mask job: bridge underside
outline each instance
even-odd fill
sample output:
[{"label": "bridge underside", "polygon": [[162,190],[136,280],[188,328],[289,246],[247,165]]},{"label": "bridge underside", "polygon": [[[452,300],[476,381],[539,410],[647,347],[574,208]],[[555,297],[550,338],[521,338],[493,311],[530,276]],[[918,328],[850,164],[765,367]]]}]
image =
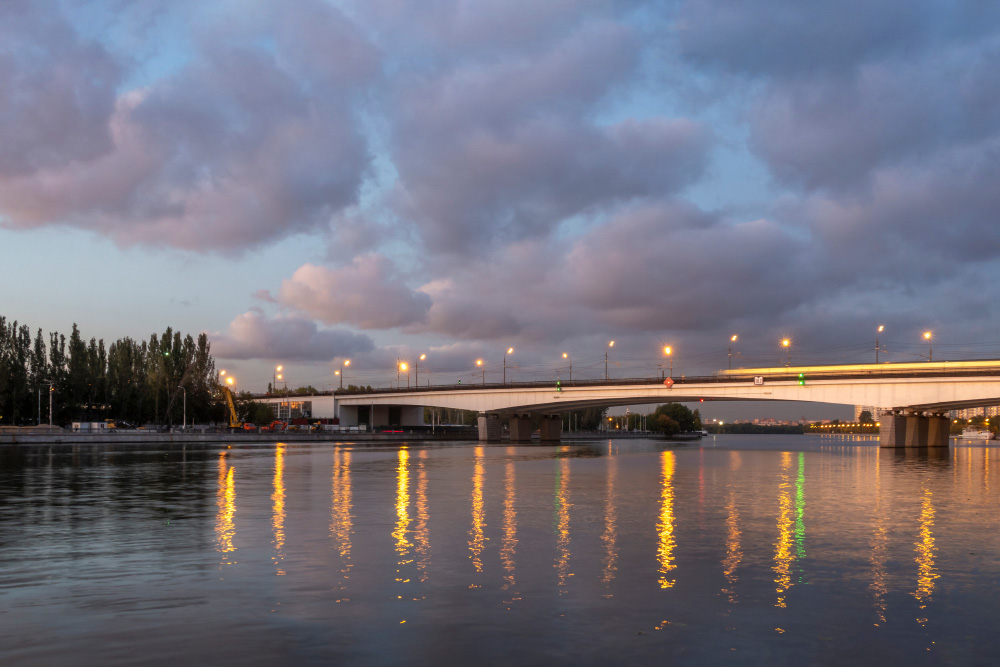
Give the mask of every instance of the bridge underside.
[{"label": "bridge underside", "polygon": [[[560,423],[559,414],[583,409],[673,402],[688,403],[703,401],[787,401],[875,406],[890,413],[882,421],[881,445],[885,447],[931,447],[948,445],[945,413],[949,410],[1000,404],[1000,376],[994,372],[988,375],[916,376],[875,376],[790,380],[786,374],[783,378],[682,379],[677,382],[637,381],[565,384],[561,388],[536,384],[471,387],[424,388],[338,397],[342,422],[351,425],[364,410],[376,427],[382,414],[406,415],[399,424],[421,423],[423,407],[470,410],[481,414],[481,438],[489,440],[498,437],[492,423],[500,424],[499,414],[542,414],[544,423]],[[558,439],[547,426],[546,439]],[[517,433],[521,434],[524,427],[522,421],[517,421]]]}]

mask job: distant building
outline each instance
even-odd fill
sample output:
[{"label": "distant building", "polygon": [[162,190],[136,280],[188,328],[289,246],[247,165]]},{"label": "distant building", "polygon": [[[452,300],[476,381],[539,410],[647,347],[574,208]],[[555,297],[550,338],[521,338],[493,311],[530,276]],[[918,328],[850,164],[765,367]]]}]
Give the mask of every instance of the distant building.
[{"label": "distant building", "polygon": [[867,411],[869,412],[873,419],[878,419],[885,410],[876,406],[856,405],[854,407],[854,416],[853,421],[858,422],[862,412]]},{"label": "distant building", "polygon": [[1000,414],[1000,406],[990,406],[986,407],[970,408],[950,411],[949,415],[953,419],[962,419],[967,420],[981,416],[988,418],[994,417]]}]

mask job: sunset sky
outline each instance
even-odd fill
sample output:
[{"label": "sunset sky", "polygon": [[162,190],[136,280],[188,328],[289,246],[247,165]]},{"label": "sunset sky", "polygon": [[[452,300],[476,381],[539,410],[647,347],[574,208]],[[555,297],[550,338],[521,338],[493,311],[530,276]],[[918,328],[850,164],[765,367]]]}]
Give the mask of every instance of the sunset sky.
[{"label": "sunset sky", "polygon": [[727,366],[730,337],[736,335],[734,366],[785,364],[780,339],[791,338],[791,363],[874,362],[875,330],[884,324],[882,361],[913,361],[929,354],[923,331],[933,331],[933,359],[1000,357],[997,281],[1000,271],[1000,3],[905,0],[819,2],[761,0],[478,2],[467,0],[34,2],[0,1],[0,314],[38,329],[68,333],[75,321],[86,338],[144,338],[169,326],[189,333],[208,332],[217,364],[239,375],[241,388],[263,392],[280,362],[291,384],[330,388],[343,359],[352,359],[347,381],[383,386],[396,380],[395,362],[425,355],[419,383],[478,379],[477,357],[487,361],[487,380],[499,380],[506,349],[509,380],[541,380],[567,374],[566,352],[576,377],[601,378],[608,351],[611,377],[660,375],[664,345],[672,346],[674,375],[709,374]]}]

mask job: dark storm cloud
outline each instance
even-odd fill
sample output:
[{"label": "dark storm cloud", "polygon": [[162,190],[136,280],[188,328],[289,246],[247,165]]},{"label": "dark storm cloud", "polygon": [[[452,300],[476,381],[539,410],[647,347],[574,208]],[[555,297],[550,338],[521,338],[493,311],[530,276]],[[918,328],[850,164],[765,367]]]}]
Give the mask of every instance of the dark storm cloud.
[{"label": "dark storm cloud", "polygon": [[[113,105],[101,96],[100,76],[114,70],[92,54],[100,49],[92,45],[60,54],[63,49],[39,63],[7,60],[0,76],[20,82],[37,70],[56,69],[77,59],[84,61],[66,78],[80,78],[82,91],[99,99],[78,114],[94,127],[89,145],[67,147],[62,134],[34,137],[31,149],[3,159],[21,161],[5,170],[15,176],[0,180],[0,204],[8,225],[18,227],[65,222],[100,231],[124,244],[145,243],[205,251],[238,252],[247,246],[325,225],[332,214],[355,202],[370,156],[352,116],[351,90],[376,71],[376,55],[340,14],[319,3],[302,2],[292,9],[270,12],[273,23],[202,26],[192,59],[172,74],[120,95]],[[49,99],[33,85],[17,112],[25,116],[44,116]],[[336,42],[338,48],[316,46],[320,32]],[[29,34],[34,41],[50,34],[39,29]],[[262,37],[265,26],[272,34],[265,43]],[[15,29],[5,22],[0,31]]]},{"label": "dark storm cloud", "polygon": [[376,347],[368,336],[343,329],[320,330],[312,320],[289,316],[270,318],[257,311],[249,311],[236,317],[230,324],[227,332],[212,334],[212,352],[220,358],[234,360],[261,359],[282,359],[290,361],[328,361],[336,357],[348,357],[370,352]]}]

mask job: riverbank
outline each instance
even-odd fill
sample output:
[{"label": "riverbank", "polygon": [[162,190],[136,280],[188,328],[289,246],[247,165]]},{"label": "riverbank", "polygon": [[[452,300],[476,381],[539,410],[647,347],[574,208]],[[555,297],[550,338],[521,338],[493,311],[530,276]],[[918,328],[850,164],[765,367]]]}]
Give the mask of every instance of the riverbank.
[{"label": "riverbank", "polygon": [[[96,432],[72,432],[57,428],[36,427],[29,429],[3,429],[0,433],[0,445],[91,444],[126,444],[141,445],[195,443],[222,443],[325,442],[330,443],[341,442],[456,441],[478,440],[478,433],[476,429],[431,432],[422,430],[400,430],[385,432],[332,431],[236,432],[177,430],[166,432],[134,430],[111,430]],[[657,438],[655,434],[635,432],[610,432],[566,432],[562,434],[562,441],[588,441]],[[700,439],[699,434],[679,434],[666,440],[684,441]],[[537,435],[533,441],[539,442]]]}]

